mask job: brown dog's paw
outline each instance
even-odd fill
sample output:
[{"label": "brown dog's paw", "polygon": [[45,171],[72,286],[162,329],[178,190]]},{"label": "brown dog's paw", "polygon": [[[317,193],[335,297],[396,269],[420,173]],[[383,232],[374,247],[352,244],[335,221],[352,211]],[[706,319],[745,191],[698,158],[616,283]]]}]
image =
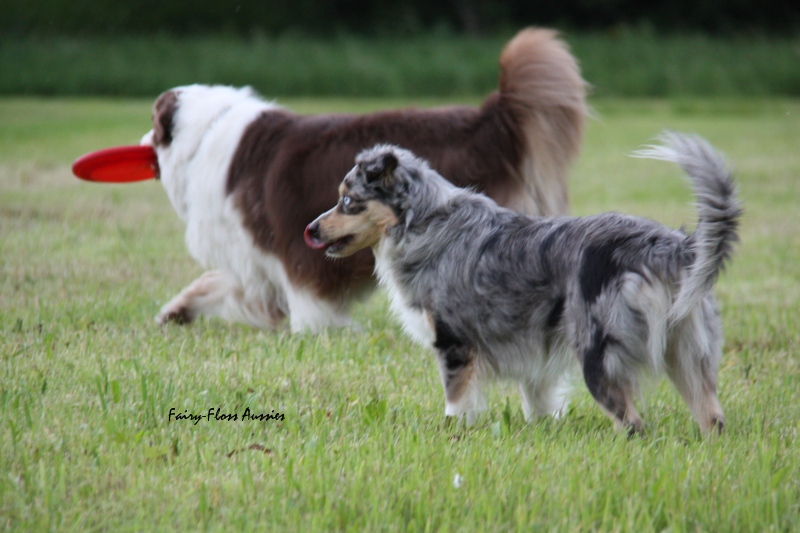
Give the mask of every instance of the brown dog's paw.
[{"label": "brown dog's paw", "polygon": [[174,323],[180,325],[185,325],[191,322],[194,318],[186,306],[181,306],[175,308],[162,310],[156,317],[156,322],[160,325],[164,325],[168,323]]}]

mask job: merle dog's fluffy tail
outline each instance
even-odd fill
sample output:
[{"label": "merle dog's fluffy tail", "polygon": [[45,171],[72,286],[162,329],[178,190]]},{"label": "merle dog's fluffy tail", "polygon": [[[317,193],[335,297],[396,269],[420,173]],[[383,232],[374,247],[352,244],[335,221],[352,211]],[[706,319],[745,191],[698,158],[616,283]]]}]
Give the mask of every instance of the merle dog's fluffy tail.
[{"label": "merle dog's fluffy tail", "polygon": [[686,317],[712,287],[719,273],[731,256],[734,244],[738,241],[737,229],[742,212],[735,185],[724,157],[705,140],[697,136],[667,132],[660,136],[661,145],[648,147],[634,154],[638,157],[652,158],[678,163],[687,174],[695,191],[698,222],[695,232],[686,242],[694,252],[695,258],[681,284],[679,291],[670,311],[669,322],[674,323]]}]

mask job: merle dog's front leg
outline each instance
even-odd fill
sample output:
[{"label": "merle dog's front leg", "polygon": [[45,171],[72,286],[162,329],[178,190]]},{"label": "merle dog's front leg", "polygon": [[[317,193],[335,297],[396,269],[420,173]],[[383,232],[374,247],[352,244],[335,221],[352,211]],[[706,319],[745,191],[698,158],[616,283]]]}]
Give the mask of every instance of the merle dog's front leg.
[{"label": "merle dog's front leg", "polygon": [[465,417],[468,424],[472,424],[479,412],[485,409],[485,403],[478,379],[478,371],[474,349],[468,344],[457,337],[449,327],[442,321],[435,321],[436,338],[434,344],[438,358],[441,377],[445,392],[446,407],[444,415],[458,418]]}]

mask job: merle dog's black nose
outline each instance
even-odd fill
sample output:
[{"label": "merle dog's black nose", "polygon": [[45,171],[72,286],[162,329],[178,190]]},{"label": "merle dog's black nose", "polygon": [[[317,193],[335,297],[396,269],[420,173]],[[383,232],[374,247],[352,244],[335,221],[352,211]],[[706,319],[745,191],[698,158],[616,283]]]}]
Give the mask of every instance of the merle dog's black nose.
[{"label": "merle dog's black nose", "polygon": [[307,245],[313,249],[321,249],[325,247],[325,243],[323,241],[321,237],[319,225],[318,221],[314,221],[306,227],[304,234],[304,239]]}]

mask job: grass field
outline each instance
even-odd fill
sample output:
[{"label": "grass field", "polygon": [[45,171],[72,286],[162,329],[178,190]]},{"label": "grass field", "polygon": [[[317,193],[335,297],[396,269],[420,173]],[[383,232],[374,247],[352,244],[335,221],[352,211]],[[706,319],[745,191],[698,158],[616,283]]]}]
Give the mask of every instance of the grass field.
[{"label": "grass field", "polygon": [[[3,99],[0,108],[0,529],[17,531],[314,530],[797,531],[800,527],[800,186],[800,102],[785,100],[599,100],[570,186],[574,214],[587,214],[612,209],[647,216],[674,226],[694,220],[690,192],[674,166],[625,155],[666,128],[699,132],[727,153],[736,168],[746,211],[735,261],[717,284],[726,336],[719,394],[727,416],[726,434],[703,440],[682,401],[664,382],[645,401],[646,437],[629,440],[617,434],[580,385],[567,417],[524,424],[516,393],[504,385],[491,390],[488,412],[471,428],[445,423],[441,388],[434,359],[405,340],[380,293],[356,309],[362,331],[328,331],[314,337],[265,332],[211,320],[184,327],[157,327],[152,320],[159,306],[201,272],[183,247],[182,226],[157,182],[113,186],[78,182],[68,170],[75,156],[97,148],[135,142],[148,129],[149,101]],[[422,101],[293,100],[286,103],[301,111],[367,110]],[[218,407],[221,413],[238,413],[240,420],[169,421],[170,410],[199,414]],[[282,413],[283,421],[242,422],[245,408],[255,413]]]}]

